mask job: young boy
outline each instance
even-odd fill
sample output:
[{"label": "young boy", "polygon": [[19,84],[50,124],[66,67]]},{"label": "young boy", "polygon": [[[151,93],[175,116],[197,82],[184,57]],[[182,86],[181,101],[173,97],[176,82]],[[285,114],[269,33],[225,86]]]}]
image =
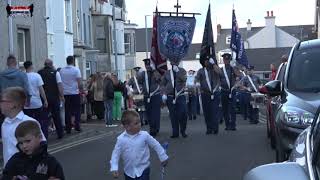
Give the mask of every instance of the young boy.
[{"label": "young boy", "polygon": [[[17,126],[22,122],[28,120],[30,120],[37,121],[32,118],[24,114],[22,110],[25,104],[27,98],[25,93],[23,89],[19,87],[11,87],[6,89],[2,92],[2,93],[0,101],[0,106],[2,114],[6,117],[1,127],[1,131],[3,143],[3,154],[4,166],[5,166],[7,162],[18,150],[16,146],[17,144],[17,140],[15,137],[15,131]],[[44,136],[42,136],[42,140],[46,141],[46,140]],[[38,124],[40,128],[40,124],[38,123]]]},{"label": "young boy", "polygon": [[17,147],[19,148],[19,152],[12,156],[6,165],[3,171],[3,175],[2,180],[64,180],[64,176],[62,167],[56,159],[52,156],[48,154],[47,150],[47,146],[46,142],[42,141],[42,136],[40,128],[36,121],[31,121],[27,120],[19,124],[15,132],[15,136],[18,141]]},{"label": "young boy", "polygon": [[156,139],[155,139],[145,131],[141,131],[141,124],[139,115],[136,111],[130,110],[126,110],[123,114],[121,121],[122,125],[124,126],[125,130],[122,134],[118,136],[116,144],[112,154],[111,161],[110,160],[111,167],[111,171],[115,179],[119,177],[118,166],[120,157],[122,157],[124,165],[124,170],[125,180],[149,180],[150,172],[150,157],[149,146],[154,149],[157,153],[161,162],[162,166],[166,165],[168,161],[168,157],[165,151]]}]

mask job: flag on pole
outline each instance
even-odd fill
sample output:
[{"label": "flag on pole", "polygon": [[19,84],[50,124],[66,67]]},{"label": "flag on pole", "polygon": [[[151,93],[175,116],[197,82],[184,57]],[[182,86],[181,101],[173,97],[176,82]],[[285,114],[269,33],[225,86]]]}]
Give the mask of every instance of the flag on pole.
[{"label": "flag on pole", "polygon": [[209,3],[205,25],[203,37],[200,54],[200,62],[203,66],[204,61],[207,59],[208,59],[212,58],[217,65],[217,63],[215,53],[214,43],[212,26],[211,15],[211,6]]},{"label": "flag on pole", "polygon": [[248,61],[244,47],[244,42],[241,37],[241,35],[239,31],[238,24],[236,18],[235,11],[233,8],[232,15],[232,24],[231,41],[230,46],[231,50],[235,52],[236,54],[236,58],[235,58],[238,63],[246,67],[248,67]]},{"label": "flag on pole", "polygon": [[157,22],[158,10],[156,7],[156,12],[153,18],[153,32],[152,36],[151,53],[151,59],[159,73],[162,75],[166,72],[168,68],[167,67],[167,62],[165,58],[161,56],[158,45],[158,37]]}]

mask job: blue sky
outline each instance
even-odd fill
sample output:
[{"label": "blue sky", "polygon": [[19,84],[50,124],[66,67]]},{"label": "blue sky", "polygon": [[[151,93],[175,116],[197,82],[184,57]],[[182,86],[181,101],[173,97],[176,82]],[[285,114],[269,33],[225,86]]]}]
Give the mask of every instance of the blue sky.
[{"label": "blue sky", "polygon": [[[201,42],[205,19],[209,1],[211,2],[212,20],[214,32],[215,34],[216,24],[221,24],[223,28],[231,28],[231,16],[233,4],[235,8],[239,27],[245,27],[248,19],[250,19],[253,27],[266,25],[264,17],[268,14],[265,12],[273,10],[276,17],[276,25],[280,26],[289,25],[314,24],[315,0],[178,0],[182,6],[180,11],[185,12],[197,12],[202,14],[196,17],[197,23],[193,41],[195,43]],[[152,15],[158,1],[158,7],[159,11],[176,11],[173,7],[176,2],[176,0],[126,0],[128,14],[128,18],[132,23],[136,23],[141,28],[145,27],[145,15]],[[147,17],[148,21],[147,20],[148,27],[152,27],[152,17]]]}]

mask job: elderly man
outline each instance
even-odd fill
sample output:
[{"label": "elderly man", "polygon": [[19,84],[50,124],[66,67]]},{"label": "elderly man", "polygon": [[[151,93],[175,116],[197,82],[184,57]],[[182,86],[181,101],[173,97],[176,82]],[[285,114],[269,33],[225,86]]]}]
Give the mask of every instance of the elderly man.
[{"label": "elderly man", "polygon": [[44,63],[44,68],[38,71],[38,72],[42,78],[44,85],[43,86],[47,97],[48,103],[48,108],[45,110],[49,113],[50,112],[52,116],[56,129],[57,134],[57,138],[60,139],[63,137],[63,132],[62,121],[60,115],[60,105],[61,101],[64,102],[63,90],[61,77],[59,72],[55,70],[52,60],[48,59],[46,59]]}]

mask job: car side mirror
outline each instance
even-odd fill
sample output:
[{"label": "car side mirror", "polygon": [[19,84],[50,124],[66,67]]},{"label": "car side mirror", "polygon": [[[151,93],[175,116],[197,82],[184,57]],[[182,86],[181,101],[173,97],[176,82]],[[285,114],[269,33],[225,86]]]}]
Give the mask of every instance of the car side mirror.
[{"label": "car side mirror", "polygon": [[266,94],[272,96],[277,96],[282,94],[282,82],[278,80],[275,80],[271,81],[267,83],[263,86],[260,89],[259,87],[259,92],[263,94]]},{"label": "car side mirror", "polygon": [[253,169],[246,174],[243,179],[244,180],[293,180],[291,179],[298,180],[309,180],[308,176],[302,167],[298,164],[294,162],[289,162],[291,163],[276,163],[264,165],[258,167]]}]

